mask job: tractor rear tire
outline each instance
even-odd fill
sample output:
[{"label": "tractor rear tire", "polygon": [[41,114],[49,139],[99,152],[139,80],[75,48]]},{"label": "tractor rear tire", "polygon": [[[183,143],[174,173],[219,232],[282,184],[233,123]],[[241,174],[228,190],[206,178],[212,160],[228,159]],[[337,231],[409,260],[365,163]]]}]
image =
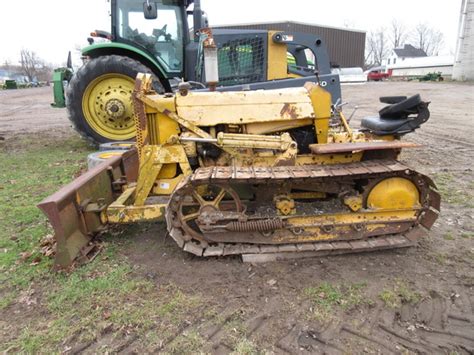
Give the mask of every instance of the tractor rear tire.
[{"label": "tractor rear tire", "polygon": [[[150,69],[139,62],[128,57],[116,55],[108,55],[92,59],[82,66],[72,78],[66,92],[66,104],[69,118],[75,130],[84,138],[95,145],[108,142],[133,140],[136,135],[132,112],[132,101],[131,96],[134,86],[135,77],[139,73],[153,73]],[[160,92],[164,91],[162,86],[158,79],[154,77],[154,89]]]}]

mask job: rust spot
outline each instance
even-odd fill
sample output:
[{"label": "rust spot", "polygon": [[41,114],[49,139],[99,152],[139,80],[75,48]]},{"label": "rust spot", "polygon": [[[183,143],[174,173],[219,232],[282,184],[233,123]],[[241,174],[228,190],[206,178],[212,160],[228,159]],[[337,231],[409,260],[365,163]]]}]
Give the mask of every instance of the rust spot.
[{"label": "rust spot", "polygon": [[288,118],[297,119],[297,111],[296,113],[297,108],[291,104],[289,103],[285,103],[281,111],[280,112],[280,116],[281,114],[282,118]]}]

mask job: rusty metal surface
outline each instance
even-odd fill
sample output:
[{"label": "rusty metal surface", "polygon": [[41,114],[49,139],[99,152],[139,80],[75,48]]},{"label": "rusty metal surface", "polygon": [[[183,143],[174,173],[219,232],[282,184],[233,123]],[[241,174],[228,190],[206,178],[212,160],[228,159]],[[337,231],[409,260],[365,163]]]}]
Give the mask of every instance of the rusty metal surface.
[{"label": "rusty metal surface", "polygon": [[139,99],[139,95],[145,90],[143,81],[147,79],[141,72],[137,77],[135,81],[134,92],[133,90],[132,98],[134,115],[133,115],[135,123],[136,132],[136,142],[138,154],[140,154],[143,147],[149,140],[148,137],[146,117],[145,108],[144,103]]},{"label": "rusty metal surface", "polygon": [[[430,190],[429,197],[430,203],[430,207],[438,211],[440,211],[441,203],[441,197],[439,193],[433,190]],[[434,184],[430,185],[434,187]]]},{"label": "rusty metal surface", "polygon": [[271,180],[287,179],[298,175],[299,179],[324,178],[329,179],[333,177],[344,176],[350,177],[356,175],[373,174],[391,172],[401,172],[411,169],[398,161],[386,160],[376,160],[372,161],[359,162],[346,164],[320,165],[287,166],[275,167],[234,167],[230,166],[201,168],[195,171],[190,180],[194,183],[198,183],[205,182],[209,180],[226,180],[230,178],[237,181],[258,180],[264,179]]},{"label": "rusty metal surface", "polygon": [[280,112],[281,117],[288,117],[294,120],[296,120],[298,117],[297,111],[297,107],[293,105],[290,103],[285,103],[283,106],[283,107]]},{"label": "rusty metal surface", "polygon": [[[276,254],[272,258],[277,260],[289,253],[303,253],[298,256],[311,255],[324,255],[336,253],[345,253],[396,248],[410,245],[425,234],[420,225],[431,227],[438,214],[439,208],[439,194],[430,187],[434,187],[430,179],[414,171],[400,162],[391,160],[378,160],[346,164],[323,166],[261,167],[213,167],[197,169],[193,175],[181,183],[173,195],[167,209],[166,217],[169,231],[173,239],[185,250],[199,256],[213,256],[238,254],[245,255],[247,259],[259,259],[252,255],[269,254]],[[183,198],[178,191],[189,189],[191,185],[197,186],[208,183],[217,184],[241,183],[246,184],[277,184],[281,182],[289,183],[293,180],[303,184],[309,184],[317,181],[321,183],[340,181],[349,181],[362,178],[381,179],[392,176],[400,176],[404,174],[410,176],[413,180],[418,182],[418,186],[421,191],[421,198],[422,206],[415,220],[408,222],[403,221],[386,223],[383,227],[364,234],[352,232],[350,236],[329,241],[299,242],[289,239],[278,244],[269,244],[263,240],[262,236],[256,237],[255,232],[252,238],[245,238],[239,241],[237,234],[230,242],[225,240],[225,236],[231,236],[232,232],[228,232],[215,240],[197,239],[192,235],[188,235],[180,226],[175,209],[180,203],[173,203],[173,198],[178,197],[177,201]]]},{"label": "rusty metal surface", "polygon": [[421,224],[426,228],[429,229],[431,228],[438,217],[438,212],[437,212],[433,210],[429,210],[425,212],[421,220]]},{"label": "rusty metal surface", "polygon": [[424,228],[416,227],[409,231],[410,232],[405,233],[405,237],[411,241],[414,242],[421,238],[425,237],[427,234],[426,230],[422,229]]},{"label": "rusty metal surface", "polygon": [[265,253],[252,253],[242,254],[242,258],[243,262],[252,263],[257,263],[299,259],[353,253],[358,252],[386,250],[398,248],[403,248],[412,246],[413,244],[409,239],[403,236],[395,236],[390,238],[381,238],[376,246],[372,245],[367,241],[351,242],[342,242],[322,243],[318,246],[317,250],[309,250],[312,248],[316,249],[313,245],[307,245],[309,246],[308,250],[292,252],[291,248],[284,250],[280,249],[273,252]]},{"label": "rusty metal surface", "polygon": [[397,141],[375,142],[365,142],[343,143],[317,144],[313,144],[309,145],[311,151],[315,154],[326,154],[359,151],[381,150],[390,149],[412,148],[421,147],[421,145],[411,142],[401,141],[395,140]]},{"label": "rusty metal surface", "polygon": [[38,205],[48,218],[53,229],[57,246],[55,260],[56,265],[63,267],[69,266],[80,252],[89,242],[93,234],[101,230],[104,226],[100,215],[101,208],[110,205],[121,191],[121,187],[124,183],[136,181],[138,168],[138,159],[136,150],[132,149],[121,156],[114,157],[104,162],[73,181],[42,201]]},{"label": "rusty metal surface", "polygon": [[203,43],[203,47],[208,48],[215,48],[217,47],[212,33],[212,29],[209,27],[204,28],[200,29],[200,33],[202,34],[204,38]]}]

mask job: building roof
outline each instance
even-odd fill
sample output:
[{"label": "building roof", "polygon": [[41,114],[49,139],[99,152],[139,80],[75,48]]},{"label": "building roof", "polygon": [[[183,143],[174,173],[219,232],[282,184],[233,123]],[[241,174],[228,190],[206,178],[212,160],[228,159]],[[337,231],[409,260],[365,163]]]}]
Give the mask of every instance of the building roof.
[{"label": "building roof", "polygon": [[302,25],[305,26],[320,27],[338,30],[352,32],[365,33],[367,32],[363,30],[348,28],[325,25],[296,21],[263,21],[261,22],[241,23],[227,24],[223,24],[211,25],[211,27],[216,28],[220,28],[224,27],[229,28],[234,26],[237,27],[247,26],[262,25],[281,24],[285,23],[289,25],[292,24]]},{"label": "building roof", "polygon": [[399,57],[405,57],[409,58],[420,57],[427,57],[427,55],[425,51],[419,48],[416,48],[410,44],[405,44],[403,48],[395,48],[394,50],[395,54]]}]

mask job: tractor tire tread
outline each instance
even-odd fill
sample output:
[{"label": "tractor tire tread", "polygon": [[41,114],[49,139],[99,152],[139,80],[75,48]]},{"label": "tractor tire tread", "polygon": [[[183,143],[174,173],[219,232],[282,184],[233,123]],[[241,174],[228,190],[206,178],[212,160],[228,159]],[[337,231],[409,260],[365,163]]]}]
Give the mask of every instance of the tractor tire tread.
[{"label": "tractor tire tread", "polygon": [[[109,72],[115,72],[123,74],[135,72],[136,73],[141,72],[155,75],[150,69],[138,61],[128,57],[117,55],[106,55],[91,59],[78,70],[71,80],[66,91],[66,105],[68,114],[68,118],[71,122],[73,129],[85,140],[91,145],[96,147],[98,144],[113,141],[94,132],[87,122],[82,111],[82,98],[85,91],[90,82],[100,75],[106,74],[108,69]],[[154,83],[159,83],[159,79],[155,77]],[[114,69],[114,71],[110,71],[110,69]]]}]

